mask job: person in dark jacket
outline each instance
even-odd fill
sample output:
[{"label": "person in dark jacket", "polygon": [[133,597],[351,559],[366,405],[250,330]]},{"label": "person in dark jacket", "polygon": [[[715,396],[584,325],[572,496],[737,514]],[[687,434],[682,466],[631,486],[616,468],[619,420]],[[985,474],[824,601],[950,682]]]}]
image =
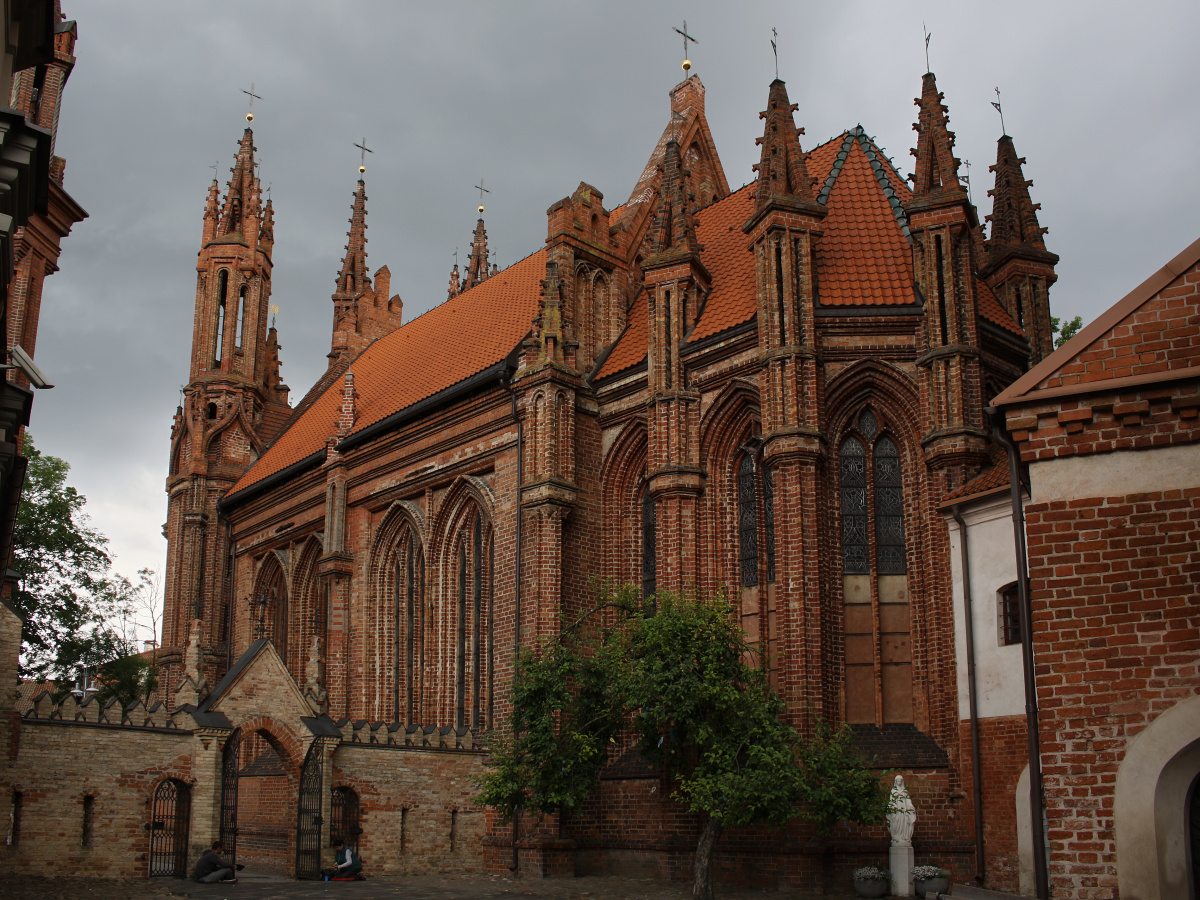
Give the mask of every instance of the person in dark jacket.
[{"label": "person in dark jacket", "polygon": [[362,862],[358,855],[352,848],[348,847],[342,839],[337,839],[334,843],[336,868],[323,870],[322,874],[336,878],[349,878],[362,879]]},{"label": "person in dark jacket", "polygon": [[[193,872],[193,880],[203,883],[237,883],[234,864],[226,860],[219,854],[223,849],[222,841],[218,840],[213,842],[211,849],[205,851],[198,860]],[[236,869],[241,869],[240,864]]]}]

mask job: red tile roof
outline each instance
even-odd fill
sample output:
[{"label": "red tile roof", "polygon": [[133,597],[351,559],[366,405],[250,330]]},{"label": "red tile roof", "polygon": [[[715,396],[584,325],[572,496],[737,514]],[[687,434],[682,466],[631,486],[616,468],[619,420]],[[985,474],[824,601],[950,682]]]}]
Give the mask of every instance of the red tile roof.
[{"label": "red tile roof", "polygon": [[1023,328],[1018,324],[1001,304],[987,284],[981,279],[976,278],[976,294],[980,313],[986,320],[1010,333],[1023,338],[1027,336]]},{"label": "red tile roof", "polygon": [[[911,256],[908,240],[859,140],[847,133],[813,149],[807,156],[808,170],[819,186],[825,184],[843,147],[848,148],[846,158],[830,189],[818,255],[818,280],[821,305],[907,305],[913,303]],[[712,278],[712,289],[699,322],[689,335],[689,342],[707,338],[749,321],[756,315],[753,257],[741,227],[753,212],[754,181],[696,214],[697,236],[704,248],[701,256]],[[640,363],[646,356],[646,304],[641,296],[630,311],[630,324],[597,376],[615,375]],[[874,151],[901,203],[910,199],[908,189],[880,151]]]},{"label": "red tile roof", "polygon": [[[530,330],[532,320],[537,313],[541,281],[545,273],[546,253],[543,249],[488,279],[481,284],[440,305],[369,345],[349,366],[355,377],[356,414],[353,434],[495,364],[514,350]],[[231,489],[230,496],[320,451],[334,431],[341,403],[342,386],[339,378],[302,412]]]},{"label": "red tile roof", "polygon": [[955,491],[951,492],[940,506],[944,507],[949,506],[962,499],[991,493],[1008,487],[1010,483],[1009,465],[1007,456],[999,454],[990,468],[986,469],[979,475]]}]

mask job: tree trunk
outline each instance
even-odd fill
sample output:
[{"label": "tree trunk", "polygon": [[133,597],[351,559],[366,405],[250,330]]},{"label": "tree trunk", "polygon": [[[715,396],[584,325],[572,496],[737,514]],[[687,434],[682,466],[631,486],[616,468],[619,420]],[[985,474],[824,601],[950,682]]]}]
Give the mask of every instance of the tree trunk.
[{"label": "tree trunk", "polygon": [[714,850],[723,828],[717,819],[710,817],[703,829],[695,852],[693,874],[693,900],[713,900],[714,896],[712,881],[712,862]]}]

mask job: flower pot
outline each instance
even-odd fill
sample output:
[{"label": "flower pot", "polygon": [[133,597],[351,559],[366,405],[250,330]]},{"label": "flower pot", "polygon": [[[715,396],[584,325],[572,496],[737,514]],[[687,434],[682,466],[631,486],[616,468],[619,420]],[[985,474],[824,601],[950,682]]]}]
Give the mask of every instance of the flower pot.
[{"label": "flower pot", "polygon": [[865,898],[878,898],[886,896],[889,891],[889,882],[885,880],[873,879],[866,880],[862,879],[853,879],[854,886],[859,896]]},{"label": "flower pot", "polygon": [[922,900],[924,900],[928,892],[945,893],[949,891],[949,877],[938,877],[933,879],[914,880],[914,895]]}]

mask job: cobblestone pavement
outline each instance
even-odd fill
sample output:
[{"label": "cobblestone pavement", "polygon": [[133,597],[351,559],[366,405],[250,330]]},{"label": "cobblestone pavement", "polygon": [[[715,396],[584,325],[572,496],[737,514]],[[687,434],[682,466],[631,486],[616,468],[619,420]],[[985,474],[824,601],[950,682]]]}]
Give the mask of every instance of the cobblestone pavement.
[{"label": "cobblestone pavement", "polygon": [[[16,900],[180,900],[185,897],[194,900],[331,900],[336,897],[358,900],[514,900],[521,898],[562,898],[566,900],[687,900],[690,896],[690,884],[609,876],[546,880],[518,880],[497,876],[426,876],[386,877],[350,883],[302,882],[266,876],[245,876],[235,885],[223,884],[203,885],[181,880],[38,878],[27,876],[0,877],[0,898]],[[804,893],[749,890],[723,886],[717,890],[719,900],[801,900],[815,895]],[[855,897],[851,889],[844,894],[822,895],[829,900]]]}]

